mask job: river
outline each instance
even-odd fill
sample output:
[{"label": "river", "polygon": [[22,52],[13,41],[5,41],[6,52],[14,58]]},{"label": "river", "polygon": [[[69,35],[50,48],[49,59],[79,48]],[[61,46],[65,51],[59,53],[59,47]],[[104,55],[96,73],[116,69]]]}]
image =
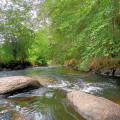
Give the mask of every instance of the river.
[{"label": "river", "polygon": [[106,98],[118,104],[120,104],[120,78],[114,78],[106,76],[95,75],[93,74],[83,73],[78,71],[74,71],[73,69],[69,67],[59,66],[52,66],[48,67],[41,67],[29,68],[24,70],[8,71],[1,71],[0,73],[0,77],[15,76],[17,75],[22,76],[28,76],[37,79],[42,83],[43,83],[45,87],[42,87],[38,89],[32,90],[28,92],[23,93],[19,93],[8,97],[0,96],[0,120],[84,120],[83,118],[70,107],[68,105],[66,99],[66,93],[72,91],[81,91],[85,92]]}]

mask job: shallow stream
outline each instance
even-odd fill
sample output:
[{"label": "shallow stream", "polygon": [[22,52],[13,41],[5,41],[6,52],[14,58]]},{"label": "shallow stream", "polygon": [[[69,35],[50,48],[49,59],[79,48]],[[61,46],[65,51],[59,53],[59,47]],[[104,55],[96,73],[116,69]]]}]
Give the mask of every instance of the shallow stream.
[{"label": "shallow stream", "polygon": [[82,73],[78,71],[74,71],[72,68],[60,66],[53,66],[49,67],[41,67],[29,68],[24,70],[8,71],[1,71],[0,73],[0,77],[15,76],[17,75],[22,76],[28,76],[39,80],[46,87],[44,87],[27,92],[23,93],[19,93],[15,95],[10,96],[6,98],[4,96],[0,96],[0,120],[84,120],[81,116],[76,113],[72,108],[67,105],[66,97],[66,93],[72,91],[82,91],[99,96],[106,98],[118,104],[120,104],[120,78],[114,78],[105,76],[101,76],[92,74],[88,74]]}]

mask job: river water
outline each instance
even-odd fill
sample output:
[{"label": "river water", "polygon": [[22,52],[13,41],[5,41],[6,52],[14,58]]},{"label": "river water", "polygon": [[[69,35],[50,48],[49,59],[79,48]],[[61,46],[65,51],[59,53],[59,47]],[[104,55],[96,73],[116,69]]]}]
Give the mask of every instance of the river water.
[{"label": "river water", "polygon": [[92,74],[82,73],[78,71],[74,71],[72,68],[60,66],[53,66],[49,67],[43,67],[29,68],[24,70],[8,71],[1,71],[0,73],[0,77],[15,76],[17,75],[22,76],[28,76],[39,80],[45,87],[29,91],[30,92],[20,93],[8,97],[0,96],[0,120],[84,120],[83,118],[70,107],[68,105],[66,99],[66,93],[72,91],[81,91],[85,92],[106,98],[118,104],[120,104],[120,78],[114,78],[105,76],[101,76]]}]

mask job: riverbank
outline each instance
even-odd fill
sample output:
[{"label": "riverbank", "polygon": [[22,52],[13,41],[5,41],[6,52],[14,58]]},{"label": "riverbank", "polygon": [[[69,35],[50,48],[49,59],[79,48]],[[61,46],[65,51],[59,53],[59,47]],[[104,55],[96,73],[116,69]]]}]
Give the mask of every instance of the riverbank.
[{"label": "riverbank", "polygon": [[0,70],[18,70],[23,69],[34,66],[30,63],[31,62],[25,61],[21,63],[20,61],[11,61],[7,63],[0,63]]},{"label": "riverbank", "polygon": [[108,57],[104,57],[104,58],[95,59],[83,60],[76,60],[75,58],[65,61],[64,65],[67,66],[74,68],[74,70],[85,72],[93,72],[93,73],[107,76],[111,76],[120,77],[120,62],[119,60]]},{"label": "riverbank", "polygon": [[20,70],[31,67],[34,67],[45,66],[43,67],[48,66],[46,61],[42,59],[39,60],[32,63],[28,61],[22,61],[24,62],[18,61],[12,61],[4,63],[0,63],[0,70]]},{"label": "riverbank", "polygon": [[[74,69],[75,71],[79,71],[89,73],[91,72],[95,74],[98,74],[106,76],[120,77],[120,61],[116,59],[113,59],[109,57],[105,57],[103,58],[96,59],[82,60],[76,60],[75,58],[71,59],[68,60],[64,62],[64,66],[70,67]],[[39,59],[39,61],[35,61],[33,64],[27,61],[22,62],[22,63],[19,61],[12,61],[8,63],[1,63],[0,66],[0,70],[19,70],[31,67],[35,67],[44,66],[42,67],[47,66],[56,65],[60,64],[58,63],[54,61],[53,61],[49,64],[46,63],[48,62],[43,62],[42,60],[42,63]]]}]

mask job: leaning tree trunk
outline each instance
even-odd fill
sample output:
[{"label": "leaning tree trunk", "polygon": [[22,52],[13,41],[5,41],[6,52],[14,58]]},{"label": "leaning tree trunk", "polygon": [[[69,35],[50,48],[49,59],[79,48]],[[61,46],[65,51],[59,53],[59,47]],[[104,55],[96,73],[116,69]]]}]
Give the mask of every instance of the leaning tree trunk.
[{"label": "leaning tree trunk", "polygon": [[112,5],[114,9],[112,15],[113,17],[111,23],[112,21],[112,35],[114,35],[114,29],[116,24],[118,20],[119,12],[119,0],[113,0],[113,4],[112,2],[113,5]]}]

